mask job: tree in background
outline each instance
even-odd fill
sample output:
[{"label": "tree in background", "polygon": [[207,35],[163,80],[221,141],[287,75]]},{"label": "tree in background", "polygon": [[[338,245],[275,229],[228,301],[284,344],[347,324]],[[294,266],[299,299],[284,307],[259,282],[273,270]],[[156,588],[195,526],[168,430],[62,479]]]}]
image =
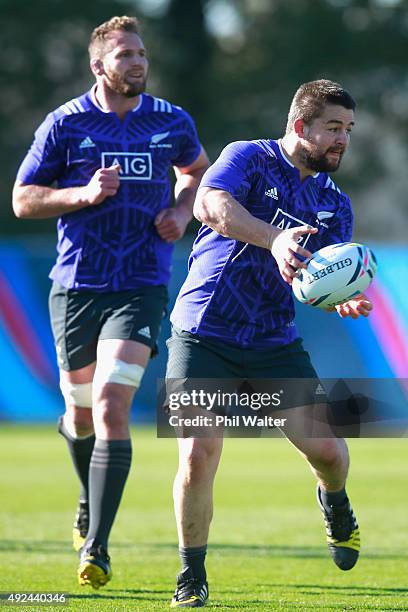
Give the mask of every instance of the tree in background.
[{"label": "tree in background", "polygon": [[[301,82],[321,77],[340,81],[358,101],[357,126],[350,151],[337,178],[344,189],[352,194],[355,209],[365,209],[357,217],[357,235],[361,238],[406,240],[405,220],[407,216],[406,179],[408,128],[408,72],[406,68],[406,53],[408,38],[408,11],[404,0],[132,0],[125,1],[102,0],[92,3],[56,0],[39,0],[22,8],[15,0],[3,0],[0,6],[3,28],[3,50],[0,127],[3,146],[0,152],[3,172],[0,187],[0,226],[3,233],[38,231],[36,222],[17,223],[11,214],[10,193],[17,167],[30,142],[33,129],[48,111],[88,88],[92,81],[88,66],[86,49],[90,32],[96,25],[115,14],[137,14],[145,24],[143,33],[151,58],[150,92],[180,104],[195,116],[204,143],[212,157],[216,157],[226,143],[233,140],[280,136],[285,127],[285,113],[295,90]],[[40,227],[55,231],[53,220]]]},{"label": "tree in background", "polygon": [[2,49],[3,53],[0,94],[0,130],[2,146],[0,153],[0,162],[2,169],[2,179],[0,183],[0,232],[9,235],[13,233],[55,231],[55,220],[41,221],[41,227],[34,221],[23,223],[14,219],[11,209],[11,191],[18,166],[31,142],[33,131],[40,123],[48,112],[56,108],[65,101],[75,97],[88,89],[93,82],[89,67],[87,48],[91,31],[95,26],[118,12],[124,14],[129,10],[129,4],[112,0],[85,3],[78,0],[38,0],[22,4],[13,0],[3,0],[0,4],[0,16],[2,23]]}]

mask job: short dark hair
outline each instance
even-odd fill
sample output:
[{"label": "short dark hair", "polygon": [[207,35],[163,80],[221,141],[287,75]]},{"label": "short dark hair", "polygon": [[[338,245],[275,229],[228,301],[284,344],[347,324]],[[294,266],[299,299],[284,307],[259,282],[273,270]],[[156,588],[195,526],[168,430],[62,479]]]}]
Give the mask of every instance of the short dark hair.
[{"label": "short dark hair", "polygon": [[286,129],[286,134],[293,130],[294,123],[297,119],[301,119],[307,124],[311,123],[315,118],[321,116],[326,105],[330,104],[343,106],[343,107],[354,111],[356,107],[356,103],[350,94],[338,83],[325,79],[321,79],[302,84],[298,89],[295,94],[290,107]]},{"label": "short dark hair", "polygon": [[131,32],[140,35],[139,28],[139,23],[138,18],[126,16],[115,16],[100,25],[94,29],[91,35],[89,46],[89,52],[90,58],[102,58],[106,51],[106,44],[109,38],[110,33],[114,31],[122,31]]}]

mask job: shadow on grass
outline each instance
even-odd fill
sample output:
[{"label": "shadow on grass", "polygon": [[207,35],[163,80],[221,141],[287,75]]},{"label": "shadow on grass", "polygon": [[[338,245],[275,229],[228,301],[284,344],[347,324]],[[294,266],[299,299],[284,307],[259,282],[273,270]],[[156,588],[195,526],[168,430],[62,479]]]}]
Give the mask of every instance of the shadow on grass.
[{"label": "shadow on grass", "polygon": [[[318,595],[332,593],[337,595],[354,596],[381,596],[404,595],[408,595],[408,588],[400,588],[388,587],[361,585],[352,585],[348,584],[343,586],[338,585],[314,584],[296,584],[262,583],[258,583],[257,587],[264,589],[279,590],[284,589],[295,592],[299,591],[305,595]],[[232,592],[239,594],[245,594],[245,591],[239,590]],[[231,589],[225,592],[231,593]]]},{"label": "shadow on grass", "polygon": [[86,594],[76,593],[68,595],[68,600],[71,601],[76,600],[81,601],[86,600],[101,601],[115,601],[119,600],[128,601],[143,601],[158,602],[169,601],[171,598],[171,592],[167,590],[159,590],[150,591],[133,589],[129,590],[125,589],[121,589],[117,591],[111,589],[109,594],[105,589],[103,592],[107,594],[92,593]]},{"label": "shadow on grass", "polygon": [[[2,539],[0,542],[0,552],[23,552],[46,553],[63,553],[72,552],[72,543],[67,540],[40,540]],[[116,543],[111,547],[119,549],[130,549],[139,547],[137,543]],[[173,547],[177,552],[177,546]],[[151,544],[146,546],[150,548]]]},{"label": "shadow on grass", "polygon": [[[342,612],[362,609],[376,612],[401,611],[408,610],[408,605],[400,604],[384,605],[383,601],[379,609],[377,597],[408,593],[406,589],[355,587],[339,587],[315,585],[297,585],[275,584],[268,585],[262,584],[264,598],[246,598],[248,591],[234,590],[218,590],[216,597],[211,599],[211,608],[223,610],[246,609],[255,610],[278,609],[273,607],[278,597],[283,610],[295,609],[304,611],[309,610],[341,610]],[[87,602],[92,603],[113,601],[120,602],[147,602],[168,605],[171,594],[168,590],[130,589],[122,589],[118,591],[109,589],[104,591],[105,595],[99,594],[70,594],[69,597],[72,602],[76,600],[78,604]],[[334,602],[310,600],[310,604],[303,599],[301,603],[296,599],[290,602],[290,592],[292,588],[293,597],[309,595],[310,597],[326,594],[331,591],[340,597],[360,596],[365,598],[363,609],[356,603],[338,601]],[[285,600],[281,601],[282,595],[281,588],[285,593]],[[228,601],[219,596],[224,592]],[[265,592],[265,588],[270,588],[269,592]],[[368,597],[373,598],[371,603]]]},{"label": "shadow on grass", "polygon": [[[297,584],[293,586],[297,589],[305,589],[301,592],[312,594],[318,594],[324,591],[339,593],[343,592],[349,596],[351,592],[354,595],[375,595],[382,596],[399,594],[404,595],[408,594],[408,588],[381,587],[381,586],[372,587],[368,586],[350,585],[339,586],[331,585],[303,584]],[[288,587],[288,585],[279,584],[275,584],[274,587]]]},{"label": "shadow on grass", "polygon": [[[237,603],[229,601],[218,605],[216,602],[212,601],[212,607],[219,607],[232,609],[246,607],[265,609],[268,595],[271,603],[285,596],[284,609],[299,608],[299,597],[303,597],[301,610],[340,610],[344,611],[351,610],[371,610],[375,612],[400,611],[408,610],[408,604],[391,603],[387,605],[382,601],[379,608],[378,597],[384,597],[407,596],[408,588],[397,588],[377,586],[373,587],[360,585],[349,585],[342,586],[315,584],[298,584],[266,583],[262,582],[256,585],[264,595],[266,599],[245,599],[248,591],[233,588],[225,589],[218,589],[218,593],[224,593],[227,598],[236,597]],[[314,598],[332,595],[339,599],[344,597],[344,601],[329,602],[325,599],[320,602]],[[360,607],[359,602],[351,603],[349,598],[364,598],[364,605]],[[311,598],[310,603],[306,604],[304,597]],[[297,599],[294,601],[288,601],[292,596]],[[255,587],[251,585],[251,590]]]},{"label": "shadow on grass", "polygon": [[[280,558],[297,558],[301,559],[308,558],[325,559],[329,558],[329,553],[323,539],[322,544],[318,546],[301,546],[279,545],[244,544],[224,543],[210,542],[209,547],[209,552],[214,551],[230,556],[235,557],[241,553],[247,556],[264,556]],[[363,555],[365,559],[397,560],[400,559],[407,560],[408,556],[405,549],[391,551],[378,549],[369,550],[365,549]],[[157,549],[162,550],[167,550],[176,554],[178,550],[176,543],[162,543],[155,542],[151,543],[134,544],[140,549],[145,548],[153,550]]]},{"label": "shadow on grass", "polygon": [[295,610],[303,612],[309,611],[320,610],[324,612],[331,610],[337,610],[343,612],[351,612],[359,610],[363,610],[375,612],[400,612],[408,610],[408,606],[404,605],[387,605],[381,604],[381,608],[376,602],[371,603],[365,601],[363,606],[341,602],[335,603],[322,602],[322,603],[315,602],[307,604],[303,601],[281,601],[276,608],[276,601],[273,600],[243,599],[236,602],[218,602],[211,599],[211,609],[217,609],[224,610],[228,609],[232,610],[236,609],[241,610],[245,609],[250,610],[260,610],[263,612],[266,610]]},{"label": "shadow on grass", "polygon": [[[209,550],[229,556],[245,555],[250,557],[265,556],[272,558],[319,559],[328,558],[328,552],[324,542],[319,546],[291,546],[248,544],[218,543],[216,542],[209,545]],[[72,552],[71,542],[63,540],[27,540],[9,539],[0,541],[0,552],[9,552],[60,553]],[[139,551],[166,552],[178,555],[177,542],[151,542],[137,543],[113,542],[109,550],[122,549]],[[405,550],[384,551],[380,549],[364,550],[364,559],[390,560],[407,559],[407,555]]]}]

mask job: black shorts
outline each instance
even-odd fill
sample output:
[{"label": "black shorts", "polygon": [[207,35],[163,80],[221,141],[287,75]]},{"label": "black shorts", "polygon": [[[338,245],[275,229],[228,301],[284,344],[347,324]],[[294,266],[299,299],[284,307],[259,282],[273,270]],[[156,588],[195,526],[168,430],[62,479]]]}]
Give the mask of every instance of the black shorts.
[{"label": "black shorts", "polygon": [[[321,431],[328,432],[324,421],[323,430],[317,416],[316,407],[326,403],[326,397],[308,353],[303,347],[301,338],[278,348],[254,349],[240,348],[173,328],[172,336],[167,342],[169,354],[165,385],[163,389],[162,412],[165,425],[170,424],[169,415],[190,419],[199,416],[217,415],[238,418],[237,427],[232,423],[234,435],[258,436],[264,424],[241,428],[241,417],[255,414],[285,419],[285,434],[295,437],[309,437],[313,434],[319,437]],[[212,420],[210,425],[199,423],[197,427],[177,430],[177,435],[184,437],[195,436],[223,435],[223,426],[219,429]]]},{"label": "black shorts", "polygon": [[148,286],[135,290],[104,293],[67,289],[54,282],[49,297],[50,318],[55,342],[59,367],[67,371],[79,369],[95,361],[98,341],[105,339],[115,339],[134,340],[150,347],[153,355],[157,352],[156,342],[168,300],[168,294],[165,286]]},{"label": "black shorts", "polygon": [[211,379],[216,378],[230,379],[235,378],[252,379],[259,378],[303,378],[318,379],[317,374],[311,362],[308,352],[303,349],[301,337],[287,345],[272,349],[244,349],[227,345],[220,341],[215,341],[173,328],[171,337],[167,342],[169,354],[166,377],[170,379],[203,378]]}]

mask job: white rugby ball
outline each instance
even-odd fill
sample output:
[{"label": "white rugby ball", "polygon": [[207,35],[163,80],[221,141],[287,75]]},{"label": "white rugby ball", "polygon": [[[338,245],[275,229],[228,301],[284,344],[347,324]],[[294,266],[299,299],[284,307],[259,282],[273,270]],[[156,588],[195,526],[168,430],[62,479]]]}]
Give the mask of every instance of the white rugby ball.
[{"label": "white rugby ball", "polygon": [[292,289],[295,296],[300,302],[321,308],[325,308],[346,302],[366,290],[370,284],[375,274],[377,266],[376,258],[371,250],[367,246],[357,243],[347,242],[327,246],[315,252],[308,264],[306,269],[301,269],[293,280]]}]

